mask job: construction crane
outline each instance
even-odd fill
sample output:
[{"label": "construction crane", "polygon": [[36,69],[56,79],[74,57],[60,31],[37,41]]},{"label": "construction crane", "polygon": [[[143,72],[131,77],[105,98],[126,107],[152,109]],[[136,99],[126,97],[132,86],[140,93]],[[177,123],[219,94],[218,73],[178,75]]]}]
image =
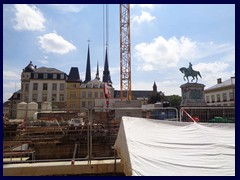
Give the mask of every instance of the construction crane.
[{"label": "construction crane", "polygon": [[128,99],[126,100],[131,100],[132,96],[131,87],[131,50],[130,31],[130,4],[120,4],[120,99],[123,100]]}]

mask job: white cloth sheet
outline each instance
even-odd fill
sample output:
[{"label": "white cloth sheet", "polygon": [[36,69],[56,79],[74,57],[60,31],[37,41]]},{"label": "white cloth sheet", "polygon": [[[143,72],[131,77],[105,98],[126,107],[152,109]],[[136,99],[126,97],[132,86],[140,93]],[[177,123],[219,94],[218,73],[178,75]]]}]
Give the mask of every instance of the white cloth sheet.
[{"label": "white cloth sheet", "polygon": [[178,122],[157,120],[129,117],[122,117],[117,139],[114,146],[117,151],[122,163],[126,175],[141,176],[235,176],[235,124],[213,123],[202,123],[202,124],[191,122]]}]

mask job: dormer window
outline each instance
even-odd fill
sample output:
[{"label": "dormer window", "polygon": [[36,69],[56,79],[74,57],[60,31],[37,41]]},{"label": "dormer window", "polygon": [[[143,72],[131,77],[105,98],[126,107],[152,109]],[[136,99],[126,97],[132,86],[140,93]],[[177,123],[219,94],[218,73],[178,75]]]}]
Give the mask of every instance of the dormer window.
[{"label": "dormer window", "polygon": [[34,79],[38,79],[38,74],[36,73],[34,73]]},{"label": "dormer window", "polygon": [[47,79],[48,75],[47,73],[44,73],[43,76],[44,79]]},{"label": "dormer window", "polygon": [[64,74],[61,74],[60,77],[60,79],[64,79]]},{"label": "dormer window", "polygon": [[53,79],[57,79],[57,74],[53,74]]}]

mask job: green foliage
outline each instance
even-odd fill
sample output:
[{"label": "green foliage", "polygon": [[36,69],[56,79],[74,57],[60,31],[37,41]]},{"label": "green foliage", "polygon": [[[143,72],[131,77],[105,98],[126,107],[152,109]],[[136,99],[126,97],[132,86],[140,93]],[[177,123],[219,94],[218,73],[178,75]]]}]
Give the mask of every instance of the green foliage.
[{"label": "green foliage", "polygon": [[157,102],[162,102],[166,100],[164,93],[160,91],[160,92],[152,94],[149,99],[148,102],[150,104],[155,104]]},{"label": "green foliage", "polygon": [[172,95],[168,97],[169,105],[171,107],[179,107],[181,102],[181,97],[177,95]]}]

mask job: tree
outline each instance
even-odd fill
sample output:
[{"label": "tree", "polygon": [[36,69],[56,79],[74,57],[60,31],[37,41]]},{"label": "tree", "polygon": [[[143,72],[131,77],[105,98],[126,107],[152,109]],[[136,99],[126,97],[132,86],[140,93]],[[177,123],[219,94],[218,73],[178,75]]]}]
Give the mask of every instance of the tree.
[{"label": "tree", "polygon": [[172,95],[168,97],[169,105],[169,106],[174,107],[179,107],[181,103],[181,97],[177,95]]},{"label": "tree", "polygon": [[166,100],[164,93],[161,91],[160,92],[152,94],[149,99],[148,102],[150,104],[154,104],[158,102],[162,102]]}]

